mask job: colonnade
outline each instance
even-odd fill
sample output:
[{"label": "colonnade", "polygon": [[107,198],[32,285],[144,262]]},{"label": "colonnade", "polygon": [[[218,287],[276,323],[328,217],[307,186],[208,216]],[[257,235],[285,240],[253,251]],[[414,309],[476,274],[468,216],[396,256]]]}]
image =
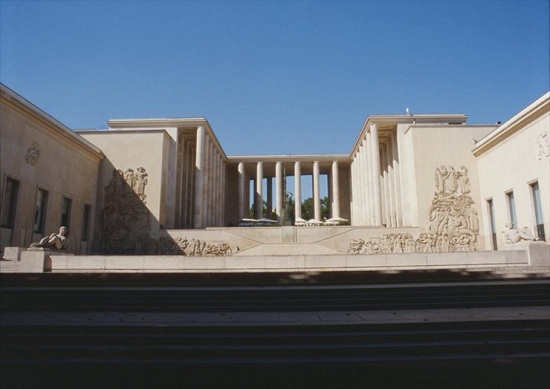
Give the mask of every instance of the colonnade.
[{"label": "colonnade", "polygon": [[207,134],[204,125],[197,127],[195,163],[194,212],[194,228],[204,228],[210,226],[224,226],[224,212],[226,179],[225,162],[213,139]]},{"label": "colonnade", "polygon": [[[312,167],[312,186],[314,209],[314,217],[315,221],[321,221],[321,195],[320,180],[321,172],[320,161],[281,161],[272,162],[259,161],[253,162],[239,162],[237,167],[238,175],[238,211],[241,219],[248,217],[249,191],[249,179],[251,175],[247,175],[247,166],[249,171],[254,167],[254,201],[255,207],[254,212],[256,218],[261,218],[263,214],[263,204],[265,198],[268,210],[272,209],[273,178],[275,178],[275,211],[278,223],[282,223],[284,203],[284,166],[293,165],[294,181],[295,220],[302,219],[302,168],[304,163],[312,164],[308,168]],[[332,199],[331,206],[331,217],[340,218],[340,192],[338,171],[339,167],[338,161],[331,161],[330,178]],[[275,176],[271,177],[264,174],[266,164],[274,164]],[[267,179],[267,193],[264,193],[264,179]],[[269,169],[272,171],[273,165]]]},{"label": "colonnade", "polygon": [[352,216],[352,224],[357,225],[397,227],[402,226],[402,216],[399,163],[396,133],[387,133],[385,139],[381,141],[379,135],[377,123],[371,123],[360,142],[352,158],[351,172],[353,180],[352,187],[352,202],[351,206]]}]

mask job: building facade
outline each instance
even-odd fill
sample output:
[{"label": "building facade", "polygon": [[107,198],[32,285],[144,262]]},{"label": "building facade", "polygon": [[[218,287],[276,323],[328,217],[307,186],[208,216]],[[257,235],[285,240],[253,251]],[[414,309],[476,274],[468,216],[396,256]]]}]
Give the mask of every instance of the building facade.
[{"label": "building facade", "polygon": [[[540,240],[547,240],[550,198],[549,170],[550,92],[543,96],[505,123],[498,125],[468,125],[464,114],[374,115],[367,117],[349,154],[227,156],[207,119],[198,118],[110,120],[108,130],[72,131],[2,84],[1,152],[1,239],[2,246],[27,246],[41,235],[52,232],[61,225],[69,225],[72,251],[76,253],[107,252],[129,253],[141,244],[143,252],[157,252],[158,241],[170,230],[202,230],[238,226],[244,218],[271,219],[280,225],[340,225],[377,231],[388,239],[397,252],[490,250],[503,247],[502,232],[511,219],[516,227],[528,227]],[[301,205],[308,192],[312,193],[313,219],[304,221]],[[329,220],[321,217],[321,192],[328,195]],[[287,208],[289,196],[293,199],[294,210]],[[417,236],[406,233],[413,228]]]}]

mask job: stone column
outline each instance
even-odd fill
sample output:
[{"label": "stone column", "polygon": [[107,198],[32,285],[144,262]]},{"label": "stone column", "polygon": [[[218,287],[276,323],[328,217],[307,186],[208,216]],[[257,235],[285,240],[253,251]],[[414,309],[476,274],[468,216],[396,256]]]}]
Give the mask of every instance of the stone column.
[{"label": "stone column", "polygon": [[301,205],[301,161],[296,161],[294,166],[295,198],[295,220],[299,220],[302,216]]},{"label": "stone column", "polygon": [[225,197],[226,175],[226,167],[225,162],[222,155],[220,155],[221,173],[221,181],[220,204],[220,218],[219,220],[220,226],[225,226],[225,217],[226,201]]},{"label": "stone column", "polygon": [[220,155],[216,152],[216,174],[215,178],[216,184],[216,191],[215,196],[214,213],[215,225],[220,227],[220,215],[219,211],[221,207],[221,185],[222,181],[221,172],[221,163]]},{"label": "stone column", "polygon": [[333,161],[332,166],[332,191],[333,195],[332,216],[334,218],[340,218],[340,205],[339,182],[339,170],[338,161]]},{"label": "stone column", "polygon": [[317,221],[321,221],[321,211],[320,188],[320,175],[319,162],[314,160],[313,167],[313,184],[314,206],[314,219]]},{"label": "stone column", "polygon": [[202,201],[203,206],[202,217],[202,226],[207,228],[208,224],[208,219],[210,208],[209,196],[210,192],[211,180],[211,158],[210,140],[208,136],[205,139],[204,162],[204,166],[203,187],[204,187]]},{"label": "stone column", "polygon": [[204,163],[204,154],[205,132],[205,127],[199,126],[197,129],[196,148],[195,169],[195,188],[194,219],[194,228],[203,228],[202,219],[202,199],[203,185]]},{"label": "stone column", "polygon": [[351,176],[350,181],[351,182],[350,207],[351,224],[355,226],[357,225],[357,216],[355,212],[357,200],[357,154],[354,154],[351,159],[350,172]]},{"label": "stone column", "polygon": [[246,204],[245,187],[246,180],[245,173],[245,166],[243,162],[238,163],[238,194],[239,214],[239,218],[241,219],[246,217],[246,209],[245,202]]},{"label": "stone column", "polygon": [[375,226],[382,226],[382,211],[381,204],[380,181],[380,163],[379,148],[378,131],[377,126],[374,122],[370,127],[371,137],[371,156],[373,177],[373,186],[374,208]]},{"label": "stone column", "polygon": [[391,227],[391,214],[390,201],[391,195],[388,184],[389,183],[388,158],[387,149],[385,144],[380,144],[381,160],[381,167],[382,181],[381,190],[382,204],[383,216],[382,220],[386,227]]},{"label": "stone column", "polygon": [[356,192],[356,196],[354,200],[355,205],[356,225],[363,225],[363,212],[364,190],[365,190],[364,186],[363,167],[361,161],[364,154],[361,146],[359,146],[356,158],[354,162],[356,165],[357,176],[356,180],[357,188]]},{"label": "stone column", "polygon": [[367,144],[367,148],[369,156],[366,160],[367,174],[367,193],[366,206],[368,209],[367,213],[368,217],[366,225],[370,226],[374,225],[374,204],[373,185],[372,162],[370,156],[370,151],[372,147],[372,141],[370,132],[367,132],[366,136]]},{"label": "stone column", "polygon": [[282,215],[283,211],[283,195],[284,197],[283,188],[284,184],[283,183],[283,169],[282,162],[277,162],[276,165],[276,206],[277,220],[281,225],[283,221]]},{"label": "stone column", "polygon": [[361,216],[360,214],[361,225],[369,225],[369,208],[368,204],[369,194],[368,166],[369,150],[366,135],[362,142],[360,162],[361,170],[361,177],[362,181],[361,192],[361,201],[360,208]]},{"label": "stone column", "polygon": [[256,181],[255,204],[255,216],[258,220],[263,217],[263,162],[257,162]]},{"label": "stone column", "polygon": [[273,201],[273,192],[272,188],[273,184],[273,177],[267,177],[266,182],[267,180],[267,184],[266,203],[267,211],[266,218],[271,219],[272,219]]},{"label": "stone column", "polygon": [[392,140],[393,168],[394,176],[395,198],[396,220],[396,226],[399,227],[403,226],[402,205],[401,191],[400,178],[400,170],[398,150],[397,141],[397,135],[395,132],[392,136]]},{"label": "stone column", "polygon": [[390,195],[389,202],[391,227],[396,227],[396,219],[395,196],[394,176],[393,161],[393,156],[391,144],[392,140],[390,135],[390,138],[386,144],[386,151],[388,156],[387,161],[388,165],[387,170],[388,168],[388,186]]}]

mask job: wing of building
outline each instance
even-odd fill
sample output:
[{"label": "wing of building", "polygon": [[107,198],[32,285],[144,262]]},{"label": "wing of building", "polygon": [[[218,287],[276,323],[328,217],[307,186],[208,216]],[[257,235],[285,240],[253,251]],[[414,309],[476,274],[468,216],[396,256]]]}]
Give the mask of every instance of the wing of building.
[{"label": "wing of building", "polygon": [[[9,246],[26,246],[63,226],[69,227],[69,249],[75,253],[160,253],[166,231],[190,230],[215,236],[217,229],[242,225],[268,224],[344,227],[360,229],[373,237],[383,235],[386,247],[372,247],[363,250],[402,252],[463,251],[499,249],[505,242],[503,231],[513,223],[515,228],[526,228],[536,239],[548,240],[550,212],[550,91],[504,123],[496,125],[469,125],[465,114],[371,115],[365,121],[349,154],[227,156],[206,118],[117,119],[108,121],[108,130],[73,131],[7,87],[1,84],[1,173],[0,249]],[[302,180],[311,175],[313,208],[310,220],[304,220]],[[328,193],[328,215],[322,215],[321,193]]]}]

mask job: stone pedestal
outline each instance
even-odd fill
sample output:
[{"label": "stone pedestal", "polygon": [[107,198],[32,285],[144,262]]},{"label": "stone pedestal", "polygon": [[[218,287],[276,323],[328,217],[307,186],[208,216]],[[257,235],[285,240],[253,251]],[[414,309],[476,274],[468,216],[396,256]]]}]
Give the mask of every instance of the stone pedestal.
[{"label": "stone pedestal", "polygon": [[22,252],[21,257],[21,264],[20,271],[24,273],[39,273],[51,271],[51,260],[50,256],[52,252],[51,250],[43,249],[33,249]]},{"label": "stone pedestal", "polygon": [[21,259],[21,253],[25,251],[26,250],[25,248],[17,247],[5,247],[4,250],[3,258],[4,260],[15,261],[20,261]]},{"label": "stone pedestal", "polygon": [[526,250],[528,254],[528,260],[530,266],[550,266],[550,245],[544,242],[536,241],[523,241],[517,243],[504,245],[503,250]]}]

